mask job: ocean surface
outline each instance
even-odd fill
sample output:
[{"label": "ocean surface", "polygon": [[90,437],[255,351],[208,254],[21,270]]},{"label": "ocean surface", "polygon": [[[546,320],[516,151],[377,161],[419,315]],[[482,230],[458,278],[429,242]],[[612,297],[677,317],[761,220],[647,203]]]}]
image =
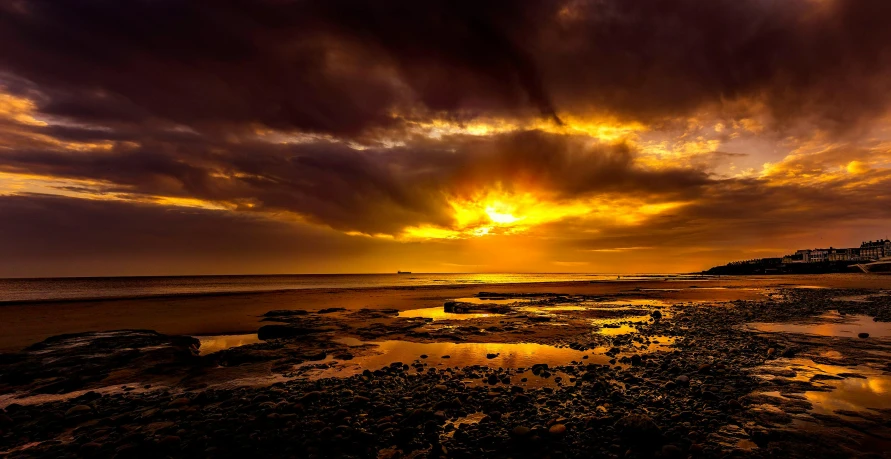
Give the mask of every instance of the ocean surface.
[{"label": "ocean surface", "polygon": [[333,275],[270,275],[214,276],[140,277],[66,278],[26,279],[0,279],[0,303],[89,299],[132,298],[155,296],[216,294],[250,292],[279,291],[324,288],[322,289],[448,285],[585,281],[663,279],[687,279],[704,277],[696,275],[657,274],[624,275],[610,274],[515,274],[355,274]]}]

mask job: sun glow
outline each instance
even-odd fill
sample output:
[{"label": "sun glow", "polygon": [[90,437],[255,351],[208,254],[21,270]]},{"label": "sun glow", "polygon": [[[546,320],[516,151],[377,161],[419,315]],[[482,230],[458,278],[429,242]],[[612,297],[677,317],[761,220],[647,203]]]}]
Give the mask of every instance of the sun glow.
[{"label": "sun glow", "polygon": [[584,199],[564,200],[545,194],[507,192],[500,189],[463,197],[449,198],[454,224],[448,227],[429,225],[412,226],[405,229],[400,237],[404,239],[461,239],[495,235],[507,235],[525,232],[537,226],[570,219],[580,219],[592,224],[625,225],[639,224],[652,216],[676,209],[684,204],[680,202],[649,203],[627,198],[602,196]]},{"label": "sun glow", "polygon": [[506,225],[507,224],[512,224],[520,220],[522,220],[526,217],[516,217],[511,214],[509,209],[505,209],[507,206],[500,202],[496,202],[485,208],[485,212],[489,218],[493,223]]},{"label": "sun glow", "polygon": [[409,123],[413,131],[431,138],[438,139],[444,136],[458,135],[487,136],[526,130],[537,130],[553,134],[582,135],[604,142],[615,142],[627,139],[647,130],[646,126],[638,122],[626,122],[610,117],[584,118],[565,114],[561,116],[562,125],[551,119],[536,119],[530,122],[492,118],[482,118],[464,122],[451,120],[436,119],[422,122],[413,121]]}]

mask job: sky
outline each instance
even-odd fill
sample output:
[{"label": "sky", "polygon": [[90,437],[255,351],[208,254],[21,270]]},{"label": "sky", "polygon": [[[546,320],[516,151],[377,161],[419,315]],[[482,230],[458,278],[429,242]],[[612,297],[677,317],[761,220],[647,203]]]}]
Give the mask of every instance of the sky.
[{"label": "sky", "polygon": [[891,2],[884,0],[410,0],[131,0],[9,0],[0,3],[0,277],[272,273],[457,272],[691,272],[735,260],[782,255],[801,248],[858,246],[863,241],[891,236]]}]

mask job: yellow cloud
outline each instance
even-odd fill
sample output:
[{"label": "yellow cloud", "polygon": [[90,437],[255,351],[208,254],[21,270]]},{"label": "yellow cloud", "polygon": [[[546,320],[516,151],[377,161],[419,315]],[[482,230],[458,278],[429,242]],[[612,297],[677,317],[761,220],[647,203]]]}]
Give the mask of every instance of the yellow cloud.
[{"label": "yellow cloud", "polygon": [[0,93],[0,118],[4,118],[11,119],[22,124],[37,126],[46,126],[47,123],[34,117],[36,110],[36,105],[30,100],[14,96],[8,94]]},{"label": "yellow cloud", "polygon": [[853,160],[848,163],[846,167],[846,171],[850,174],[862,174],[870,171],[869,165],[861,161],[857,160]]},{"label": "yellow cloud", "polygon": [[458,135],[487,136],[525,130],[536,130],[556,134],[579,135],[588,136],[603,142],[614,142],[628,138],[648,129],[640,122],[623,122],[611,117],[589,118],[566,115],[560,115],[563,124],[559,124],[550,119],[537,119],[530,121],[523,121],[494,118],[483,118],[465,122],[445,119],[435,119],[428,121],[409,121],[414,133],[437,139],[445,136]]},{"label": "yellow cloud", "polygon": [[681,202],[648,203],[633,199],[602,196],[602,197],[567,200],[557,200],[545,194],[506,192],[497,188],[468,197],[454,197],[449,200],[454,223],[451,227],[428,225],[407,227],[400,235],[400,239],[466,239],[492,235],[521,233],[538,226],[571,218],[579,218],[600,224],[619,225],[637,225],[651,217],[677,208],[685,204]]}]

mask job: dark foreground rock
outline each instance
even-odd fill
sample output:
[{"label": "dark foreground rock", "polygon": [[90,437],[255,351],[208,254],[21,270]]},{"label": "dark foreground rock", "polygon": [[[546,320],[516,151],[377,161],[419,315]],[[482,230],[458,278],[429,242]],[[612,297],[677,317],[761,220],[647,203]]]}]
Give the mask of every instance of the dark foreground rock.
[{"label": "dark foreground rock", "polygon": [[126,373],[126,379],[146,379],[183,372],[197,365],[199,341],[193,337],[164,335],[151,330],[118,330],[116,331],[80,333],[56,336],[31,346],[16,354],[7,354],[0,358],[0,394],[23,391],[34,393],[50,394],[65,393],[102,384],[114,384],[120,381],[114,374]]}]

